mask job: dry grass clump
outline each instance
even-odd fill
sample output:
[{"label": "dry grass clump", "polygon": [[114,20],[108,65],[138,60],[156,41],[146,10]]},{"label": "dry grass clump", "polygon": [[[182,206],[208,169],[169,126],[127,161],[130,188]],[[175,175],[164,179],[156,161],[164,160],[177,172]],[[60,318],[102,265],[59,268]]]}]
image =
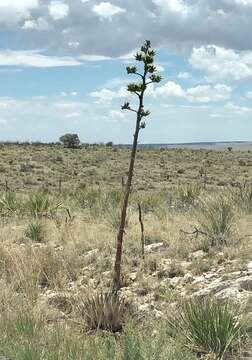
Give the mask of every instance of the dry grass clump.
[{"label": "dry grass clump", "polygon": [[89,295],[87,295],[82,299],[78,305],[78,310],[80,311],[81,315],[84,320],[85,324],[89,330],[102,330],[109,331],[114,333],[117,332],[122,331],[125,319],[128,312],[128,305],[125,299],[122,298],[117,295],[110,292],[102,293],[103,292],[99,292]]},{"label": "dry grass clump", "polygon": [[64,253],[47,246],[43,247],[35,247],[30,246],[19,248],[21,247],[13,246],[8,249],[2,245],[0,248],[0,263],[1,279],[11,284],[14,290],[21,293],[27,298],[32,299],[36,299],[38,295],[44,288],[59,289],[65,289],[68,283],[76,280],[80,269],[80,263],[76,254],[70,252]]}]

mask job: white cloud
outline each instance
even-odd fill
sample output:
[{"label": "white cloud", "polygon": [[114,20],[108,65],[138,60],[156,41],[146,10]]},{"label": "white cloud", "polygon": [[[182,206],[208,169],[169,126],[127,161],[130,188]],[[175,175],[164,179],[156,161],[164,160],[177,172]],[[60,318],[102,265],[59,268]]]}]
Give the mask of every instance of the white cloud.
[{"label": "white cloud", "polygon": [[191,78],[191,74],[187,72],[181,72],[178,74],[178,78],[181,79],[185,79],[186,80]]},{"label": "white cloud", "polygon": [[72,96],[76,96],[79,94],[75,91],[73,91],[68,93],[64,91],[63,91],[59,94],[63,97]]},{"label": "white cloud", "polygon": [[113,16],[117,15],[118,14],[126,12],[126,9],[120,7],[113,4],[109,2],[102,2],[97,5],[94,5],[92,9],[94,13],[100,17],[100,19],[107,19],[111,20]]},{"label": "white cloud", "polygon": [[153,0],[153,4],[154,3],[160,7],[162,11],[167,11],[175,14],[186,15],[191,11],[191,7],[183,0]]},{"label": "white cloud", "polygon": [[98,55],[91,55],[87,54],[83,54],[79,56],[79,59],[85,61],[102,61],[111,59],[112,58],[104,56]]},{"label": "white cloud", "polygon": [[47,20],[41,17],[37,18],[39,19],[34,19],[26,20],[23,26],[22,25],[22,29],[29,30],[31,29],[39,31],[49,31],[51,27],[50,26],[47,21]]},{"label": "white cloud", "polygon": [[206,71],[208,75],[208,79],[213,81],[220,80],[239,80],[248,78],[252,76],[252,52],[242,52],[238,53],[231,49],[227,49],[213,45],[203,46],[199,48],[194,48],[190,58],[190,62],[194,68]]},{"label": "white cloud", "polygon": [[47,67],[74,66],[82,64],[77,60],[73,58],[69,57],[65,57],[47,56],[42,54],[37,51],[17,51],[5,50],[0,52],[0,66],[29,66],[45,68]]},{"label": "white cloud", "polygon": [[65,115],[65,117],[70,119],[75,118],[81,117],[81,113],[77,112],[71,112],[73,113],[69,113]]},{"label": "white cloud", "polygon": [[0,5],[0,9],[3,9],[0,11],[3,11],[5,9],[9,9],[13,11],[13,12],[17,12],[21,14],[19,15],[22,15],[22,13],[26,14],[26,11],[30,9],[35,8],[39,6],[39,0],[1,0]]},{"label": "white cloud", "polygon": [[161,86],[154,88],[155,87],[150,88],[147,94],[155,98],[164,97],[171,97],[183,99],[193,102],[209,103],[210,102],[219,102],[227,100],[231,97],[232,88],[228,86],[223,84],[218,84],[214,86],[208,85],[199,85],[193,88],[190,88],[186,90],[184,89],[178,84],[172,81],[168,81],[168,82]]},{"label": "white cloud", "polygon": [[210,114],[210,117],[215,118],[220,118],[223,116],[221,114],[217,113],[214,113]]},{"label": "white cloud", "polygon": [[70,48],[77,49],[79,47],[80,43],[79,41],[70,41],[69,40],[68,45]]},{"label": "white cloud", "polygon": [[39,0],[1,0],[0,3],[0,24],[3,23],[9,25],[17,22],[24,18],[29,17],[30,13],[29,10],[33,9],[34,8],[38,8],[39,4]]},{"label": "white cloud", "polygon": [[247,113],[252,112],[252,108],[248,108],[248,107],[237,105],[230,102],[225,105],[225,107],[226,109],[231,111],[233,114],[233,112],[237,114],[242,115]]},{"label": "white cloud", "polygon": [[159,96],[170,97],[185,98],[186,96],[185,92],[180,85],[172,81],[168,81],[168,82],[161,86],[157,87],[154,91],[154,95],[155,97]]},{"label": "white cloud", "polygon": [[69,5],[62,3],[61,1],[55,0],[56,1],[51,1],[51,2],[48,7],[49,13],[51,17],[55,20],[60,20],[68,16],[69,12]]},{"label": "white cloud", "polygon": [[0,97],[0,109],[7,109],[12,107],[15,102],[15,100],[11,98],[7,97]]},{"label": "white cloud", "polygon": [[85,109],[87,104],[75,101],[70,101],[68,102],[58,102],[54,103],[54,107],[59,108],[57,109],[72,110],[81,109]]},{"label": "white cloud", "polygon": [[231,96],[232,89],[228,86],[223,84],[219,84],[214,86],[206,85],[199,85],[193,88],[188,89],[186,93],[189,101],[196,101],[205,103],[212,102],[217,102],[226,100],[230,98]]},{"label": "white cloud", "polygon": [[97,99],[96,102],[99,103],[109,103],[113,100],[119,98],[123,98],[127,96],[128,94],[127,90],[123,87],[121,87],[118,91],[114,91],[105,88],[98,91],[91,92],[90,95],[90,96],[95,98]]},{"label": "white cloud", "polygon": [[236,4],[244,6],[252,6],[252,0],[234,0]]},{"label": "white cloud", "polygon": [[250,99],[252,99],[252,91],[248,91],[246,94],[246,97]]},{"label": "white cloud", "polygon": [[157,64],[156,66],[156,70],[159,72],[164,72],[165,70],[165,68],[161,65]]},{"label": "white cloud", "polygon": [[126,116],[126,114],[121,111],[117,110],[110,110],[109,115],[105,118],[107,118],[107,120],[114,122],[128,122],[128,120]]}]

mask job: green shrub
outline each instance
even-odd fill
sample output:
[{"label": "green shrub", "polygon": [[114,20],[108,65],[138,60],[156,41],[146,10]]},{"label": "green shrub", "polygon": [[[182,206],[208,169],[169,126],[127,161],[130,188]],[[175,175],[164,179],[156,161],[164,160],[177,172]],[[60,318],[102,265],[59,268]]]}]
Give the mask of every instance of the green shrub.
[{"label": "green shrub", "polygon": [[237,315],[237,312],[229,304],[221,304],[215,300],[208,300],[204,299],[198,300],[194,299],[183,303],[180,310],[177,315],[171,316],[169,319],[169,324],[174,331],[179,333],[184,337],[186,346],[197,353],[202,354],[211,354],[215,355],[216,359],[223,359],[226,353],[233,349],[241,336],[243,327],[242,322]]},{"label": "green shrub", "polygon": [[30,239],[36,242],[42,242],[44,239],[45,233],[44,226],[41,222],[37,221],[36,221],[29,223],[29,224],[25,231],[25,235]]},{"label": "green shrub", "polygon": [[198,219],[201,229],[205,234],[210,241],[211,246],[227,245],[227,239],[233,235],[234,216],[234,212],[233,207],[229,201],[225,198],[221,196],[217,197],[209,198],[200,203]]}]

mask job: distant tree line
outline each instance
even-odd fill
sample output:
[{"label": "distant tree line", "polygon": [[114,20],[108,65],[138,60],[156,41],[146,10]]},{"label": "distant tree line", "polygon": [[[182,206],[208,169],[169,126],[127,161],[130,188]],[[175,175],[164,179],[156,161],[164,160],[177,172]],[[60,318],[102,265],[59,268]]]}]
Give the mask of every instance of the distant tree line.
[{"label": "distant tree line", "polygon": [[97,147],[101,146],[113,147],[114,145],[112,141],[106,142],[107,143],[102,142],[98,143],[81,143],[77,134],[66,134],[62,136],[61,136],[59,140],[60,141],[53,142],[33,141],[12,141],[8,140],[4,141],[0,141],[0,145],[8,145],[29,146],[62,146],[62,145],[67,148],[77,148],[75,149],[86,147]]}]

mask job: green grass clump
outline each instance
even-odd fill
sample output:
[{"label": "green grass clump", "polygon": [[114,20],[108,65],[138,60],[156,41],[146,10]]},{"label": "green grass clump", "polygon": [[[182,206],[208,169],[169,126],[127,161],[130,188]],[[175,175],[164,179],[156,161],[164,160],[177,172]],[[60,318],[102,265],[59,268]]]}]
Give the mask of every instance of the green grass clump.
[{"label": "green grass clump", "polygon": [[30,223],[29,223],[25,231],[25,236],[35,242],[39,242],[39,243],[43,241],[45,236],[45,232],[44,225],[39,221],[34,221]]},{"label": "green grass clump", "polygon": [[19,214],[21,207],[22,207],[20,202],[17,198],[16,194],[13,192],[8,191],[8,192],[4,194],[0,200],[0,214],[3,216],[14,216]]},{"label": "green grass clump", "polygon": [[217,360],[222,360],[227,353],[235,348],[240,337],[241,337],[243,326],[242,322],[239,318],[237,312],[229,304],[221,304],[215,300],[207,300],[193,300],[183,303],[181,310],[177,315],[170,317],[169,322],[170,326],[184,337],[186,346],[195,352],[201,354],[213,354]]},{"label": "green grass clump", "polygon": [[26,202],[25,205],[26,210],[28,214],[29,215],[34,218],[37,219],[44,217],[52,217],[56,214],[58,209],[60,208],[62,204],[61,203],[57,203],[51,198],[46,194],[38,192],[39,193],[32,194]]},{"label": "green grass clump", "polygon": [[221,196],[216,197],[212,197],[202,201],[199,208],[198,219],[201,229],[205,234],[209,240],[211,246],[228,245],[228,241],[232,237],[233,233],[234,218],[235,216],[232,204],[225,198]]}]

